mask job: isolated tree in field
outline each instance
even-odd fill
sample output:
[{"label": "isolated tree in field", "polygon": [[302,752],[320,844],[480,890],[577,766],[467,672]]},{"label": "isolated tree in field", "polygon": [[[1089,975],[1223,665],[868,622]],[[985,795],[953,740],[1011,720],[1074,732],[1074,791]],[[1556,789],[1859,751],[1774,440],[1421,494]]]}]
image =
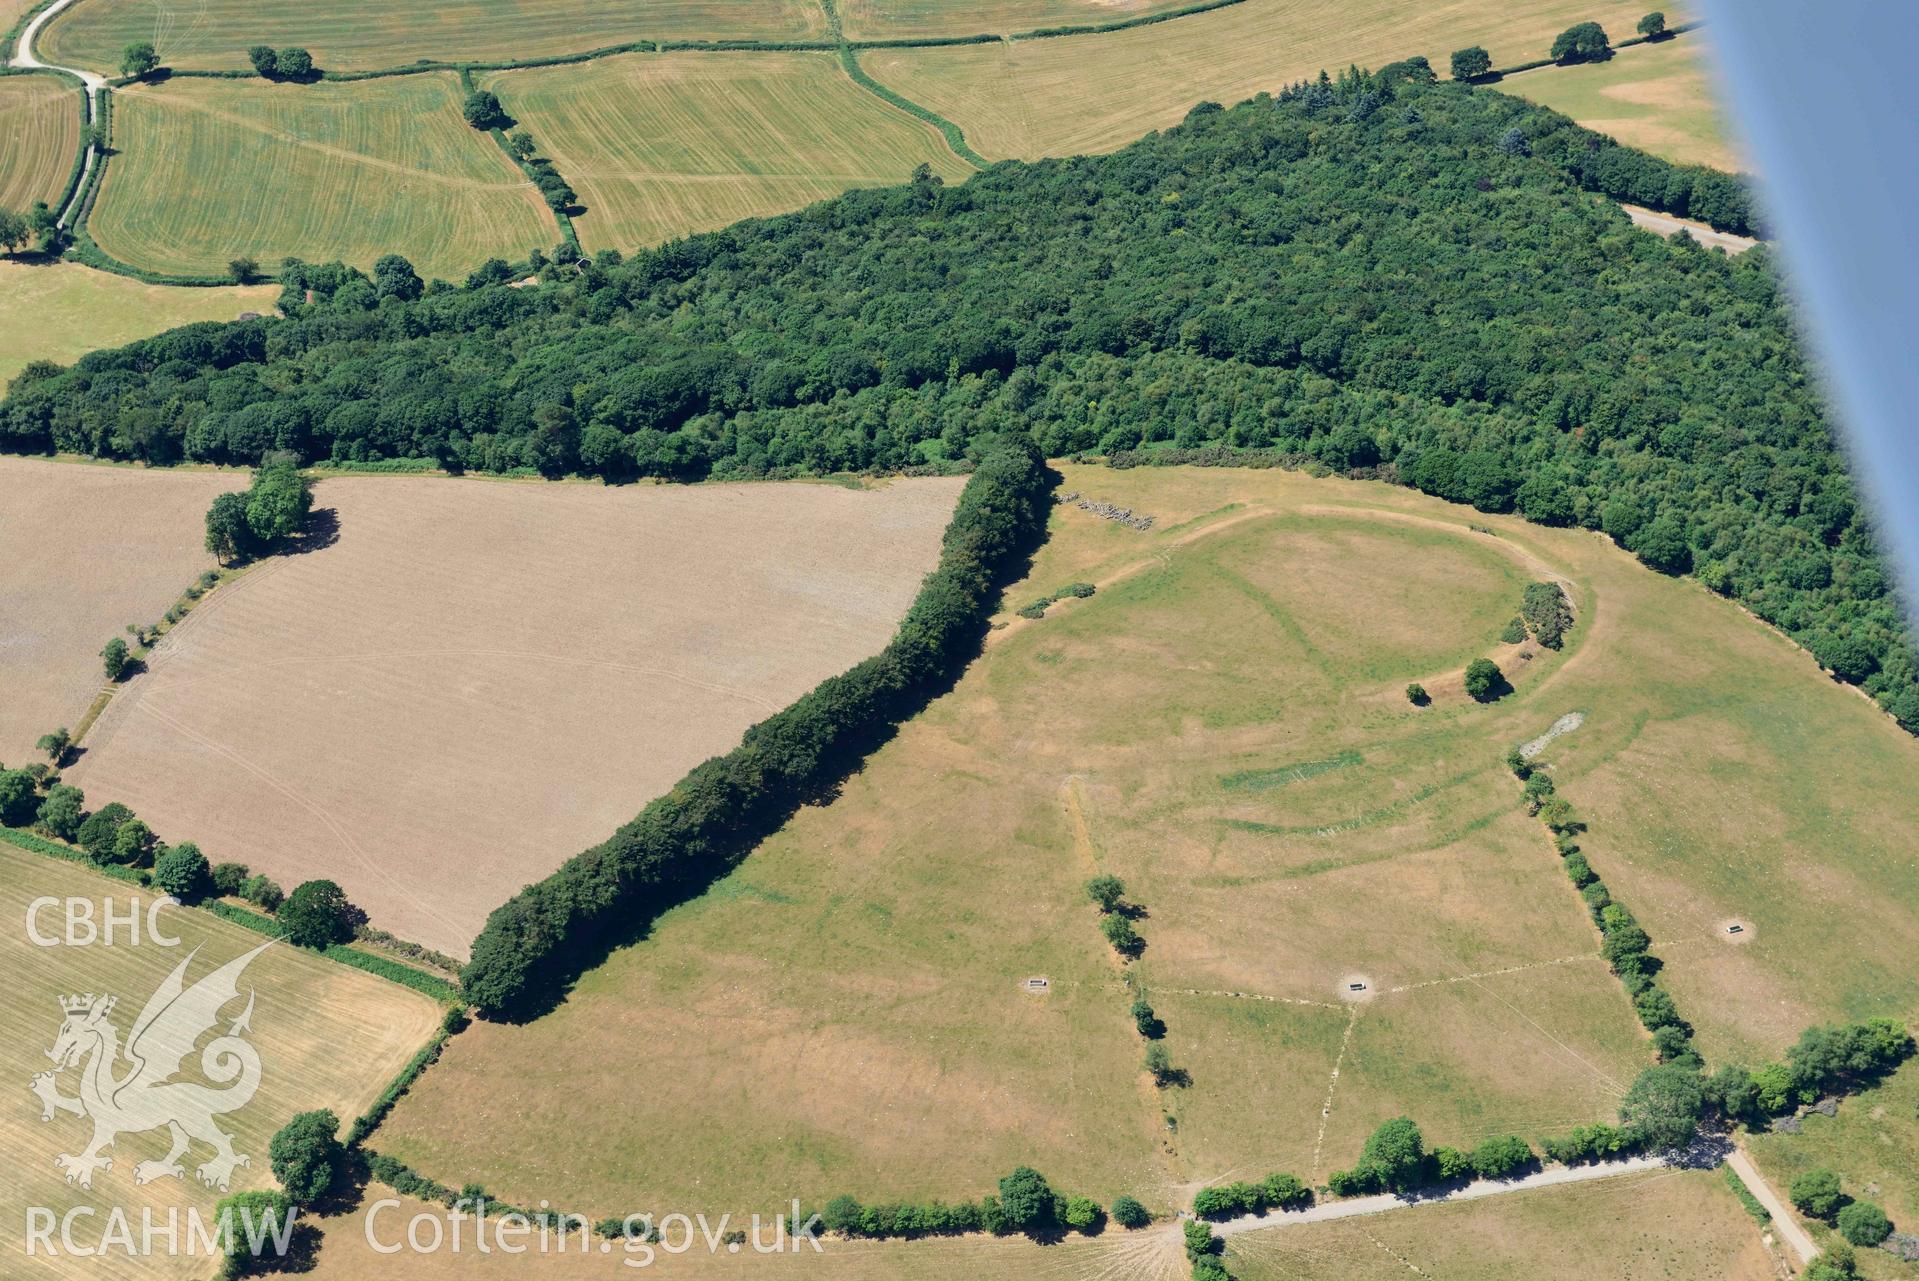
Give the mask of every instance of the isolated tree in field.
[{"label": "isolated tree in field", "polygon": [[129,660],[129,652],[126,644],[120,637],[113,637],[105,646],[101,652],[104,674],[109,681],[117,681],[126,670]]},{"label": "isolated tree in field", "polygon": [[1103,874],[1090,879],[1084,887],[1089,898],[1105,913],[1116,912],[1122,906],[1124,891],[1123,882],[1118,878],[1109,874]]},{"label": "isolated tree in field", "polygon": [[1838,1174],[1829,1168],[1817,1167],[1805,1171],[1794,1177],[1789,1186],[1789,1198],[1797,1209],[1811,1217],[1830,1220],[1845,1202]]},{"label": "isolated tree in field", "polygon": [[1563,63],[1572,63],[1602,60],[1611,54],[1609,38],[1601,26],[1594,22],[1583,22],[1566,29],[1555,40],[1549,53],[1553,60]]},{"label": "isolated tree in field", "polygon": [[64,726],[40,737],[36,744],[37,749],[48,756],[50,762],[57,766],[65,755],[71,741],[70,731]]},{"label": "isolated tree in field", "polygon": [[1113,1202],[1111,1208],[1111,1216],[1114,1222],[1127,1229],[1136,1229],[1144,1227],[1151,1222],[1151,1215],[1140,1202],[1130,1196],[1122,1195]]},{"label": "isolated tree in field", "polygon": [[277,53],[272,47],[264,45],[255,45],[248,49],[248,58],[256,73],[262,77],[273,78],[277,72]]},{"label": "isolated tree in field", "polygon": [[1656,39],[1667,32],[1667,23],[1665,14],[1661,11],[1653,11],[1644,15],[1636,25],[1637,32],[1648,39]]},{"label": "isolated tree in field", "polygon": [[1481,658],[1472,661],[1466,669],[1464,677],[1465,691],[1476,701],[1484,703],[1497,700],[1504,684],[1503,675],[1497,665],[1488,659]]},{"label": "isolated tree in field", "polygon": [[149,42],[135,42],[127,45],[123,50],[120,66],[123,75],[130,78],[143,78],[158,68],[159,62],[154,46]]},{"label": "isolated tree in field", "polygon": [[314,68],[313,59],[307,49],[298,47],[288,47],[278,50],[275,59],[275,70],[281,78],[292,80],[303,80],[312,75]]},{"label": "isolated tree in field", "polygon": [[1153,1008],[1143,995],[1135,997],[1130,1008],[1130,1013],[1135,1022],[1136,1028],[1140,1035],[1150,1040],[1156,1040],[1165,1034],[1165,1024],[1157,1016]]},{"label": "isolated tree in field", "polygon": [[236,283],[244,285],[252,282],[259,276],[259,263],[251,257],[243,255],[230,260],[228,266],[229,277]]},{"label": "isolated tree in field", "polygon": [[504,126],[508,120],[498,96],[488,90],[476,90],[467,96],[463,104],[463,115],[469,125],[477,129],[486,130]]},{"label": "isolated tree in field", "polygon": [[1645,1069],[1626,1093],[1619,1112],[1622,1126],[1655,1151],[1684,1148],[1695,1137],[1705,1105],[1703,1082],[1698,1072],[1691,1067],[1673,1064],[1660,1064]]},{"label": "isolated tree in field", "polygon": [[376,260],[373,271],[374,283],[380,297],[395,297],[404,300],[418,299],[424,291],[424,284],[409,260],[399,254],[387,254]]},{"label": "isolated tree in field", "polygon": [[27,241],[30,233],[30,228],[26,217],[12,210],[0,209],[0,244],[10,254]]},{"label": "isolated tree in field", "polygon": [[330,880],[315,880],[298,885],[286,899],[278,914],[290,941],[300,946],[321,950],[332,945],[345,942],[353,936],[349,920],[349,903],[340,887]]},{"label": "isolated tree in field", "polygon": [[998,1181],[999,1202],[1004,1224],[1010,1230],[1031,1233],[1051,1226],[1056,1222],[1058,1208],[1056,1195],[1043,1176],[1031,1168],[1023,1165]]},{"label": "isolated tree in field", "polygon": [[1432,700],[1422,684],[1416,683],[1408,684],[1405,691],[1409,702],[1415,706],[1425,706]]},{"label": "isolated tree in field", "polygon": [[193,842],[183,842],[167,849],[156,861],[153,873],[153,884],[184,902],[196,902],[212,888],[208,860]]},{"label": "isolated tree in field", "polygon": [[1891,1232],[1891,1225],[1884,1211],[1878,1205],[1864,1201],[1854,1201],[1837,1211],[1835,1224],[1840,1234],[1854,1246],[1871,1247],[1879,1245]]},{"label": "isolated tree in field", "polygon": [[73,840],[83,820],[84,808],[84,795],[80,788],[57,783],[41,802],[35,817],[36,825],[50,835],[62,840]]},{"label": "isolated tree in field", "polygon": [[290,463],[277,463],[258,470],[246,497],[246,523],[255,542],[261,545],[271,545],[289,536],[301,528],[311,508],[312,498],[310,482]]},{"label": "isolated tree in field", "polygon": [[272,1171],[292,1200],[299,1204],[311,1204],[326,1196],[344,1165],[345,1149],[337,1137],[340,1120],[331,1110],[315,1110],[297,1114],[273,1136],[268,1147]]},{"label": "isolated tree in field", "polygon": [[1491,60],[1488,51],[1479,46],[1473,46],[1454,51],[1451,56],[1451,75],[1456,80],[1469,80],[1485,74],[1491,69]]}]

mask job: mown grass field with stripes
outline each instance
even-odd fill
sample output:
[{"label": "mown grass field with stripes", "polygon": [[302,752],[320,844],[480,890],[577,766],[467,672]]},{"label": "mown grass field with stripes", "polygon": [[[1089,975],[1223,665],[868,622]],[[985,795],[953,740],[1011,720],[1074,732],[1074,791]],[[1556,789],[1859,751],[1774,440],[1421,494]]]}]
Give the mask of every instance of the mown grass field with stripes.
[{"label": "mown grass field with stripes", "polygon": [[[1153,129],[1175,125],[1196,102],[1209,99],[1228,105],[1329,68],[1375,67],[1416,54],[1427,56],[1440,76],[1447,74],[1451,50],[1483,44],[1498,67],[1545,57],[1555,34],[1579,20],[1597,20],[1615,40],[1629,35],[1647,6],[1635,0],[1545,0],[1519,7],[1479,2],[1436,6],[1401,0],[1249,0],[1215,11],[1115,33],[980,45],[871,51],[861,62],[879,81],[961,125],[974,149],[991,158],[1056,156],[1114,149]],[[1685,11],[1666,6],[1669,21],[1684,21]]]},{"label": "mown grass field with stripes", "polygon": [[582,65],[499,73],[484,80],[574,187],[587,212],[575,222],[585,247],[630,249],[754,216],[785,212],[855,187],[902,182],[922,162],[950,180],[973,172],[952,153],[938,132],[850,82],[832,53],[741,53],[627,54]]},{"label": "mown grass field with stripes", "polygon": [[80,91],[55,77],[47,75],[0,76],[0,208],[23,212],[38,200],[55,203],[64,191],[80,144]]},{"label": "mown grass field with stripes", "polygon": [[583,51],[637,40],[818,38],[825,34],[824,14],[815,0],[570,0],[457,0],[429,5],[398,5],[379,0],[338,0],[320,6],[292,0],[83,0],[49,23],[38,45],[42,58],[54,63],[115,72],[126,43],[151,40],[164,65],[185,69],[245,69],[247,48],[256,44],[305,46],[323,70],[363,70],[401,66],[421,60],[505,60]]},{"label": "mown grass field with stripes", "polygon": [[1721,99],[1706,58],[1709,31],[1621,50],[1609,62],[1543,69],[1507,79],[1499,87],[1504,91],[1568,114],[1585,126],[1611,135],[1621,142],[1676,162],[1704,164],[1732,172],[1746,168],[1733,144]]},{"label": "mown grass field with stripes", "polygon": [[255,82],[181,80],[116,93],[115,150],[88,225],[96,241],[113,256],[151,271],[219,275],[231,259],[244,253],[272,271],[284,256],[344,261],[364,269],[389,251],[407,256],[423,276],[459,277],[489,257],[519,259],[558,240],[558,229],[538,193],[489,137],[467,126],[460,113],[461,91],[450,72],[349,84],[271,85]]},{"label": "mown grass field with stripes", "polygon": [[982,0],[962,5],[943,0],[839,0],[844,33],[853,39],[885,39],[989,33],[1003,35],[1049,27],[1105,23],[1161,13],[1187,6],[1194,0]]}]

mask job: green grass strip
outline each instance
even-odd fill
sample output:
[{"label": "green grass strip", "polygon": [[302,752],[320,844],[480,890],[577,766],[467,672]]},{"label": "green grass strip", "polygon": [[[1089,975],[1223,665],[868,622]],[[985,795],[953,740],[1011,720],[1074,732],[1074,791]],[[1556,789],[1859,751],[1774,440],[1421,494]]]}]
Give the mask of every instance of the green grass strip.
[{"label": "green grass strip", "polygon": [[984,169],[992,163],[969,146],[961,129],[957,124],[892,90],[871,77],[859,64],[853,46],[844,43],[839,48],[842,66],[853,81],[888,103],[936,127],[943,135],[950,149],[963,160],[976,168]]},{"label": "green grass strip", "polygon": [[1243,771],[1221,776],[1220,785],[1230,790],[1262,791],[1315,777],[1322,774],[1362,763],[1363,758],[1359,752],[1349,749],[1327,759],[1300,763],[1268,769]]},{"label": "green grass strip", "polygon": [[1730,1166],[1721,1167],[1728,1186],[1744,1208],[1758,1223],[1765,1224],[1771,1221],[1771,1214],[1755,1197],[1741,1178]]}]

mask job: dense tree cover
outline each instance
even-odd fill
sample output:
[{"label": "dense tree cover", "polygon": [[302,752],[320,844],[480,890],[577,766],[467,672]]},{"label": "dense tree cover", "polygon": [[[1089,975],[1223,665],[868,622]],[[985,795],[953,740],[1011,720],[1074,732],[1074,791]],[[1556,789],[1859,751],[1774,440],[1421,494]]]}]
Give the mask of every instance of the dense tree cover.
[{"label": "dense tree cover", "polygon": [[[154,861],[153,881],[156,886],[184,902],[196,902],[213,888],[208,860],[194,842],[182,842],[169,848]],[[122,835],[138,822],[136,818],[122,828]]]},{"label": "dense tree cover", "polygon": [[1530,584],[1525,590],[1522,602],[1522,615],[1526,625],[1539,643],[1548,648],[1557,649],[1562,646],[1565,632],[1572,625],[1573,617],[1570,603],[1557,582],[1543,581]]},{"label": "dense tree cover", "polygon": [[545,274],[540,288],[423,288],[415,299],[339,265],[287,267],[286,318],[195,326],[23,375],[0,413],[0,449],[253,464],[270,448],[312,459],[432,459],[448,467],[690,479],[953,464],[980,435],[1027,431],[1051,455],[1214,445],[1275,450],[1545,523],[1599,528],[1661,569],[1690,571],[1784,629],[1919,728],[1919,666],[1882,562],[1799,352],[1769,251],[1731,257],[1640,233],[1579,187],[1745,228],[1751,217],[1737,179],[1648,157],[1516,98],[1459,84],[1347,77],[1225,110],[1202,104],[1181,127],[1106,156],[996,165],[958,188],[932,180],[849,194],[800,212]]},{"label": "dense tree cover", "polygon": [[223,493],[215,497],[205,519],[205,548],[223,562],[242,560],[268,552],[302,528],[312,508],[312,484],[286,455],[276,456],[256,471],[246,493]]},{"label": "dense tree cover", "polygon": [[1201,1219],[1222,1220],[1246,1214],[1260,1213],[1270,1209],[1288,1210],[1301,1209],[1311,1205],[1315,1199],[1313,1190],[1296,1176],[1288,1173],[1274,1173],[1258,1183],[1240,1182],[1203,1188],[1194,1196],[1193,1211]]},{"label": "dense tree cover", "polygon": [[320,950],[351,939],[350,904],[340,887],[334,882],[322,879],[301,883],[287,896],[278,913],[279,920],[286,928],[288,940],[300,946]]},{"label": "dense tree cover", "polygon": [[881,654],[823,682],[797,702],[749,729],[738,749],[702,764],[615,833],[493,911],[474,944],[462,978],[465,994],[480,1008],[496,1015],[523,1016],[543,1010],[597,947],[730,869],[803,802],[838,782],[890,729],[947,686],[977,648],[997,592],[1044,529],[1052,474],[1030,443],[988,442],[945,530],[940,564],[924,583],[891,642]]},{"label": "dense tree cover", "polygon": [[271,1138],[269,1149],[270,1164],[274,1175],[294,1202],[305,1205],[319,1201],[327,1195],[344,1168],[346,1152],[338,1137],[340,1123],[336,1113],[325,1109],[298,1113]]}]

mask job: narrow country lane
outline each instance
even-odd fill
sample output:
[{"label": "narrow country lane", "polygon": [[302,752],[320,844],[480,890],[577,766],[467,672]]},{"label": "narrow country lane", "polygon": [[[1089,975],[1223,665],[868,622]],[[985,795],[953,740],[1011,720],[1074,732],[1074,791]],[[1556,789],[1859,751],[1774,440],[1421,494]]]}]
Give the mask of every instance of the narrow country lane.
[{"label": "narrow country lane", "polygon": [[[101,119],[100,101],[107,91],[108,79],[96,73],[78,68],[57,66],[40,60],[34,52],[34,43],[40,31],[48,21],[77,1],[56,0],[29,22],[20,35],[11,63],[16,68],[50,70],[68,73],[80,79],[88,99],[88,119],[90,124]],[[88,187],[98,156],[97,149],[87,140],[83,140],[85,155],[81,179],[75,186],[71,199],[59,212],[58,222],[62,228],[68,226],[74,208]]]},{"label": "narrow country lane", "polygon": [[1797,1257],[1802,1267],[1821,1251],[1798,1222],[1791,1209],[1765,1179],[1742,1146],[1734,1146],[1726,1158],[1728,1164],[1770,1214],[1775,1227]]}]

